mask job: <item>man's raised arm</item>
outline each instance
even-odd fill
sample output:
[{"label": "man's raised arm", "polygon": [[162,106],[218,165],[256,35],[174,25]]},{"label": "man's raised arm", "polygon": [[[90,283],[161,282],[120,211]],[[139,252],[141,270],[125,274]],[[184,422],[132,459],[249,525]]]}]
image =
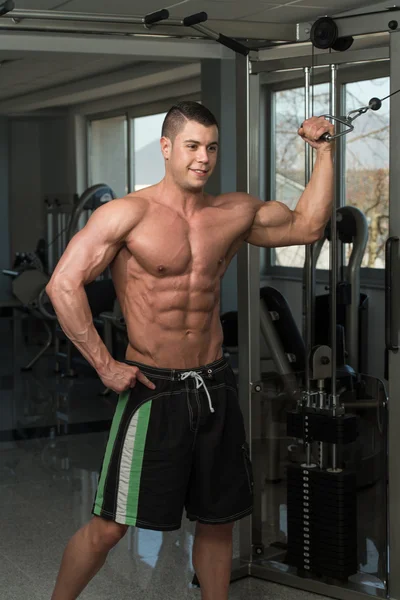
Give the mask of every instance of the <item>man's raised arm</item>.
[{"label": "man's raised arm", "polygon": [[305,122],[298,132],[301,137],[317,151],[316,160],[311,179],[300,198],[296,207],[293,211],[282,203],[274,201],[264,202],[255,200],[255,216],[254,221],[246,241],[251,244],[264,247],[277,247],[313,243],[322,237],[325,227],[331,215],[334,192],[334,143],[319,141],[322,134],[328,132],[333,134],[334,130],[333,125],[323,118],[314,117]]},{"label": "man's raised arm", "polygon": [[[112,261],[125,242],[126,237],[139,221],[145,209],[145,205],[138,199],[133,200],[122,199],[111,201],[95,211],[84,228],[75,235],[58,263],[46,290],[56,312],[60,325],[67,336],[95,369],[106,386],[120,392],[134,384],[136,369],[116,362],[109,353],[94,326],[92,316],[84,286],[101,274]],[[133,378],[129,383],[126,377],[129,369]]]}]

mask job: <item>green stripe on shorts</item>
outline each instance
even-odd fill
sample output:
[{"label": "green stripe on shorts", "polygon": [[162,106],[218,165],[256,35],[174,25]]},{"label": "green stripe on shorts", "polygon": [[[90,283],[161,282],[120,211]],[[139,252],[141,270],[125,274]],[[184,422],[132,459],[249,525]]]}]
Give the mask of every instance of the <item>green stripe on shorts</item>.
[{"label": "green stripe on shorts", "polygon": [[136,521],[138,513],[138,507],[141,475],[147,434],[150,420],[152,401],[148,401],[138,410],[138,418],[135,438],[134,442],[133,455],[131,466],[129,484],[126,512],[128,516]]},{"label": "green stripe on shorts", "polygon": [[109,439],[107,445],[104,458],[95,502],[95,506],[101,509],[103,505],[104,497],[104,490],[113,449],[115,444],[116,437],[117,437],[120,425],[127,403],[129,399],[131,390],[127,390],[120,394],[116,410],[113,419],[110,431]]}]

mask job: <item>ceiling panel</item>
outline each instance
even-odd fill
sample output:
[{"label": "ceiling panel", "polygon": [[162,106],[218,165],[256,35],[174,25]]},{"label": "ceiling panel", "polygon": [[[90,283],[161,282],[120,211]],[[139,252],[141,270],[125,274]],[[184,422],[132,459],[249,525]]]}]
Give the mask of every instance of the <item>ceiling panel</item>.
[{"label": "ceiling panel", "polygon": [[24,51],[18,51],[20,52],[14,51],[6,51],[2,50],[0,53],[0,62],[3,60],[14,60],[18,58],[22,58],[26,56],[26,52]]},{"label": "ceiling panel", "polygon": [[166,7],[168,0],[136,0],[132,1],[126,0],[114,0],[111,2],[108,0],[71,0],[59,6],[59,10],[77,12],[99,13],[132,16],[141,16]]},{"label": "ceiling panel", "polygon": [[[140,16],[164,8],[169,9],[171,16],[181,17],[200,11],[206,11],[211,19],[243,19],[257,15],[257,20],[268,21],[268,12],[271,7],[276,11],[271,22],[291,22],[299,18],[316,18],[321,14],[335,14],[343,11],[375,4],[377,0],[293,0],[289,2],[282,2],[274,0],[182,0],[175,2],[167,0],[105,0],[18,0],[18,8],[51,8],[64,11],[113,14],[128,16]],[[304,7],[304,12],[294,10],[289,15],[290,7]]]},{"label": "ceiling panel", "polygon": [[216,3],[214,0],[191,0],[184,4],[171,8],[170,11],[171,18],[176,17],[181,18],[198,12],[205,11],[208,15],[210,19],[221,19],[232,20],[244,18],[248,15],[257,12],[261,12],[279,5],[278,3],[266,2],[262,0],[247,2],[238,2],[234,0]]},{"label": "ceiling panel", "polygon": [[119,14],[129,16],[141,16],[153,12],[162,8],[168,8],[171,18],[182,18],[197,12],[206,11],[210,19],[223,19],[234,20],[244,17],[248,14],[253,14],[281,4],[278,0],[250,0],[246,2],[242,0],[221,0],[217,2],[214,0],[188,0],[184,2],[168,3],[168,0],[153,0],[129,2],[125,0],[114,0],[112,4],[95,0],[71,0],[59,9],[64,11],[98,13]]},{"label": "ceiling panel", "polygon": [[16,0],[15,5],[16,3],[16,9],[42,10],[47,10],[55,8],[56,6],[60,4],[60,0]]},{"label": "ceiling panel", "polygon": [[[288,3],[283,3],[279,6],[267,8],[266,10],[247,15],[243,20],[256,20],[259,22],[284,23],[292,23],[301,22],[307,20],[315,20],[321,16],[330,15],[334,15],[342,11],[363,7],[368,10],[368,0],[331,0],[327,2],[324,0],[296,0]],[[373,2],[372,0],[369,2],[370,6]]]},{"label": "ceiling panel", "polygon": [[1,67],[1,75],[0,98],[10,97],[20,94],[51,87],[58,84],[71,82],[94,75],[111,71],[135,63],[131,58],[125,58],[102,55],[89,59],[86,55],[84,62],[79,54],[62,55],[56,54],[49,54],[29,53],[23,61],[7,63]]},{"label": "ceiling panel", "polygon": [[250,21],[254,20],[255,21],[269,23],[295,23],[310,20],[314,20],[328,13],[326,8],[311,7],[290,5],[276,7],[270,8],[264,11],[249,15],[242,20]]},{"label": "ceiling panel", "polygon": [[[364,0],[363,2],[357,0],[353,1],[345,0],[331,0],[327,2],[326,0],[294,0],[286,4],[301,6],[324,8],[325,12],[326,13],[330,12],[332,14],[341,12],[345,10],[349,10],[353,8],[367,7],[368,0]],[[373,3],[370,0],[369,4]]]}]

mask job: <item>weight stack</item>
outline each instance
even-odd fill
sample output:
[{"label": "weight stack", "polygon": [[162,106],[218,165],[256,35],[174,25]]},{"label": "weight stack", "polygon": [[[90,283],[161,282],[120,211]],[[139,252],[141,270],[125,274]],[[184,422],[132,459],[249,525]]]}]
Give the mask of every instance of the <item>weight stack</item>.
[{"label": "weight stack", "polygon": [[356,472],[331,472],[314,467],[310,468],[299,465],[290,465],[287,469],[287,518],[288,526],[287,563],[301,570],[318,576],[344,580],[357,572],[358,563],[357,556],[357,511]]}]

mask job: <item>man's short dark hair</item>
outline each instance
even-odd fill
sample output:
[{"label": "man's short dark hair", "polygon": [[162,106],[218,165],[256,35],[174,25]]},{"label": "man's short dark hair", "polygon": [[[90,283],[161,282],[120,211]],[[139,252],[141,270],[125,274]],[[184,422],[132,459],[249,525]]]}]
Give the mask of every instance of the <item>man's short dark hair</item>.
[{"label": "man's short dark hair", "polygon": [[210,110],[203,105],[193,101],[184,101],[176,104],[170,108],[164,120],[162,128],[162,136],[169,138],[173,141],[178,133],[184,126],[187,121],[194,121],[208,127],[215,125],[218,129],[218,122]]}]

